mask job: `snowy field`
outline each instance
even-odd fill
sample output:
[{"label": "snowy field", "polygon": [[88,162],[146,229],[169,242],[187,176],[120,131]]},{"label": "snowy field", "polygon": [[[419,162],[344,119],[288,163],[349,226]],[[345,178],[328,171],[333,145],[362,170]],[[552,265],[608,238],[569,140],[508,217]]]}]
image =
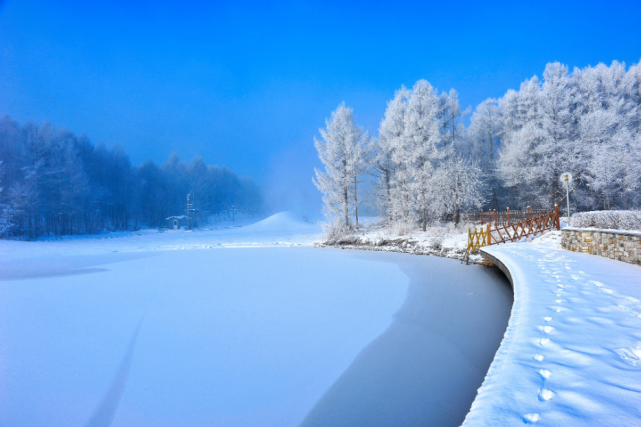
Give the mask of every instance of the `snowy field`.
[{"label": "snowy field", "polygon": [[500,260],[512,272],[515,288],[515,301],[507,332],[477,399],[466,419],[465,426],[513,425],[533,423],[545,426],[641,426],[641,269],[637,266],[602,257],[562,250],[560,246],[560,232],[553,232],[531,243],[494,246],[483,249]]},{"label": "snowy field", "polygon": [[253,225],[202,231],[145,232],[111,238],[78,238],[39,242],[0,241],[0,426],[201,426],[385,425],[403,419],[408,426],[432,421],[439,425],[460,425],[503,337],[511,306],[511,290],[495,271],[477,266],[466,267],[453,260],[431,257],[312,248],[321,230],[289,214],[278,214]]}]

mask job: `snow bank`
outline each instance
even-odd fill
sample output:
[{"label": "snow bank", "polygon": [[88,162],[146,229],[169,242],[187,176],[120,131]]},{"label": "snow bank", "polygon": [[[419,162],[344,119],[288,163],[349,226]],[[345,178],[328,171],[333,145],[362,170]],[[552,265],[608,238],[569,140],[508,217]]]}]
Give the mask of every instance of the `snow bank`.
[{"label": "snow bank", "polygon": [[[377,223],[371,222],[360,232],[326,239],[317,243],[318,246],[337,247],[349,249],[397,252],[419,255],[429,255],[464,260],[467,247],[467,226],[460,225],[456,227],[452,224],[441,226],[429,226],[426,231],[416,231],[410,234],[402,235],[395,235]],[[469,258],[474,259],[481,258],[474,255]]]},{"label": "snow bank", "polygon": [[608,259],[560,249],[560,232],[553,232],[532,243],[493,246],[482,249],[502,263],[512,275],[515,298],[508,327],[500,347],[463,426],[516,425],[532,423],[550,426],[571,426],[638,425],[641,418],[641,273],[639,267]]},{"label": "snow bank", "polygon": [[610,210],[612,211],[597,211],[577,213],[572,215],[571,222],[572,227],[581,228],[594,228],[620,230],[641,230],[641,211]]}]

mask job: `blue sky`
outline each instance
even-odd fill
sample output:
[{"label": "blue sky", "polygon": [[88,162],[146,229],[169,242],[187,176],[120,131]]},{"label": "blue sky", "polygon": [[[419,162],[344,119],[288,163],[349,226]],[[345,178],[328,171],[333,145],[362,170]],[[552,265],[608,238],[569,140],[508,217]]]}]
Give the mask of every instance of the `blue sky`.
[{"label": "blue sky", "polygon": [[162,163],[173,150],[187,160],[199,153],[207,163],[228,166],[263,183],[308,180],[316,163],[312,138],[341,100],[354,108],[358,122],[375,134],[388,101],[402,84],[409,86],[424,77],[441,91],[456,88],[463,107],[476,105],[488,97],[498,97],[535,74],[540,76],[547,62],[556,61],[579,67],[617,60],[635,64],[641,57],[641,1],[616,2],[402,2],[164,2],[128,2],[7,0],[0,4],[0,112],[19,120],[49,121],[79,133],[84,132],[95,142],[120,142],[136,164],[150,157]]}]

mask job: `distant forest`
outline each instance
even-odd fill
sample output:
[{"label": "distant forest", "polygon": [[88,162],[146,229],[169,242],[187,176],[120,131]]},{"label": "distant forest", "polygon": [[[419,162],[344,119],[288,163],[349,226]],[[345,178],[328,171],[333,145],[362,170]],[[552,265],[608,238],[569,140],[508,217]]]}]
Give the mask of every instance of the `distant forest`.
[{"label": "distant forest", "polygon": [[68,130],[48,124],[37,125],[31,122],[21,125],[5,115],[0,121],[0,236],[20,237],[31,239],[40,236],[96,233],[105,230],[134,230],[143,227],[160,227],[165,225],[167,216],[185,215],[187,193],[194,193],[194,208],[205,215],[215,215],[232,207],[241,212],[260,208],[262,204],[261,192],[252,179],[239,177],[231,170],[225,167],[206,165],[200,156],[187,163],[180,161],[176,154],[172,154],[166,163],[158,165],[151,160],[137,166],[132,165],[126,153],[117,143],[109,148],[102,143],[94,145],[85,134],[79,136]]}]

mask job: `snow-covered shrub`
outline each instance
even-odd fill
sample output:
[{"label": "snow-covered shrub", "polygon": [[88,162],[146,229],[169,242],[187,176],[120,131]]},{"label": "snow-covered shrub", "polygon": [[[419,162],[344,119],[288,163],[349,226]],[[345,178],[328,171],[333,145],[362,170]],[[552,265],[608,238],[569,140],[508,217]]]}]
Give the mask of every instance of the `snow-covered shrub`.
[{"label": "snow-covered shrub", "polygon": [[342,222],[335,222],[331,223],[322,225],[326,235],[327,241],[334,241],[350,235],[355,231],[353,227],[349,226]]},{"label": "snow-covered shrub", "polygon": [[579,213],[572,215],[571,222],[571,227],[584,228],[614,229],[621,230],[641,230],[641,211],[611,210],[609,211],[596,211]]}]

